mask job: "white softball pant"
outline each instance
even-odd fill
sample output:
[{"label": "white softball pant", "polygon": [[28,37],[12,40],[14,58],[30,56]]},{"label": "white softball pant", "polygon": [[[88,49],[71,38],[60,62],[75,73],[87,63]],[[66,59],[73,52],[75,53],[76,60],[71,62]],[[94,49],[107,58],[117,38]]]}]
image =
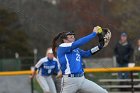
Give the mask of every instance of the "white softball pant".
[{"label": "white softball pant", "polygon": [[109,93],[107,91],[95,83],[85,78],[84,76],[80,77],[69,77],[64,75],[61,82],[61,88],[62,86],[61,91],[61,93],[75,93],[79,90],[84,91],[86,93]]},{"label": "white softball pant", "polygon": [[54,82],[55,81],[53,81],[51,76],[43,76],[37,75],[36,78],[39,84],[43,90],[44,93],[56,93],[56,88]]}]

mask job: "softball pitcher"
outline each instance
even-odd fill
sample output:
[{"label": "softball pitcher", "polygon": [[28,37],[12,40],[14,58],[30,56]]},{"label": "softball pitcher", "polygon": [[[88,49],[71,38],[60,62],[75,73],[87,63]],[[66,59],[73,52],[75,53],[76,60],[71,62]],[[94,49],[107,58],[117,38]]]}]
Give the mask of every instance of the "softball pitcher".
[{"label": "softball pitcher", "polygon": [[[56,89],[55,85],[51,76],[53,73],[58,73],[59,71],[58,66],[57,62],[58,64],[56,57],[55,59],[52,51],[53,50],[49,48],[46,53],[46,57],[40,59],[36,65],[35,64],[35,69],[31,77],[32,79],[35,75],[37,70],[38,70],[38,75],[37,73],[36,78],[42,89],[43,89],[44,93],[56,93]],[[59,72],[58,76],[60,74]]]},{"label": "softball pitcher", "polygon": [[[94,27],[93,32],[90,34],[80,39],[75,41],[75,34],[72,32],[63,32],[58,34],[53,40],[53,50],[55,49],[57,42],[58,44],[57,40],[59,39],[61,43],[58,47],[57,51],[57,55],[60,63],[60,66],[63,76],[61,84],[61,93],[75,93],[79,90],[81,90],[85,92],[86,93],[108,93],[107,91],[95,83],[89,80],[84,77],[84,71],[82,67],[82,58],[91,56],[92,55],[108,45],[111,36],[111,32],[110,31],[106,29],[108,31],[104,36],[102,35],[103,31],[102,31],[101,27],[97,26],[98,27]],[[99,38],[99,45],[95,46],[95,47],[90,49],[86,51],[83,50],[78,47],[85,45],[88,42],[94,38],[97,34]]]}]

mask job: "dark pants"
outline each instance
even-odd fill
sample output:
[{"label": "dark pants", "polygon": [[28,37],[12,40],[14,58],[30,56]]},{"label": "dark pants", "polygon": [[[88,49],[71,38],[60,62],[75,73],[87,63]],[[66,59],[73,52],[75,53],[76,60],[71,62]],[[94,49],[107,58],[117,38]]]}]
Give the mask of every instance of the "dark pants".
[{"label": "dark pants", "polygon": [[[118,78],[121,79],[128,79],[129,77],[129,72],[118,72]],[[124,63],[126,64],[118,64],[118,67],[128,67],[128,63]]]}]

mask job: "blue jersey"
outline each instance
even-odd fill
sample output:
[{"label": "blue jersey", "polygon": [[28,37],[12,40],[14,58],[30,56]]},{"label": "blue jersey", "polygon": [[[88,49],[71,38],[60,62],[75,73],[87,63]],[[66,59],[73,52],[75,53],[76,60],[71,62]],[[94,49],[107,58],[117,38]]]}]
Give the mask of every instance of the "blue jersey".
[{"label": "blue jersey", "polygon": [[38,70],[39,75],[46,76],[48,76],[58,72],[59,71],[58,66],[58,62],[56,58],[54,58],[51,60],[50,61],[47,57],[43,57],[45,58],[40,59],[36,65],[34,66],[39,69]]},{"label": "blue jersey", "polygon": [[82,58],[84,57],[88,57],[92,55],[91,50],[84,51],[84,50],[79,49],[79,47],[85,44],[91,40],[96,36],[96,33],[94,32],[74,42],[70,43],[63,43],[59,45],[57,52],[58,59],[60,63],[60,67],[63,75],[66,74],[80,74],[84,72],[83,70],[82,63]]}]

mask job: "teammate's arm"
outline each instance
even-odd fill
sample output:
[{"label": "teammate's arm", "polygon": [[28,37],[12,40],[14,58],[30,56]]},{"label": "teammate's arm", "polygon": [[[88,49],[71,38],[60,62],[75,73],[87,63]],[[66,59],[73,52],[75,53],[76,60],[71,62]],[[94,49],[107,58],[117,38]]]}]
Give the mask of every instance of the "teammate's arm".
[{"label": "teammate's arm", "polygon": [[56,61],[54,72],[54,73],[58,73],[59,71],[58,65]]},{"label": "teammate's arm", "polygon": [[60,65],[59,67],[58,62],[56,62],[54,72],[57,73],[56,79],[57,78],[61,78],[62,77],[62,73],[60,69]]},{"label": "teammate's arm", "polygon": [[34,78],[35,74],[36,76],[37,69],[41,66],[43,62],[42,60],[43,59],[39,60],[35,66],[35,67],[30,78]]},{"label": "teammate's arm", "polygon": [[35,67],[30,78],[34,78],[34,77],[36,74],[38,68]]}]

